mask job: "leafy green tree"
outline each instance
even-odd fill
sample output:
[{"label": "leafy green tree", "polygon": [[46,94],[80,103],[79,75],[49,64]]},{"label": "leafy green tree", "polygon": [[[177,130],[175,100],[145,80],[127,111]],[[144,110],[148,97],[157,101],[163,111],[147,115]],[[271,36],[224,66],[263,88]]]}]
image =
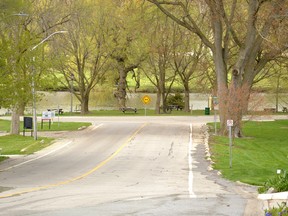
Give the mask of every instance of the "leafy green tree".
[{"label": "leafy green tree", "polygon": [[1,5],[3,9],[1,15],[1,19],[2,21],[0,25],[1,30],[0,37],[0,45],[1,49],[0,54],[1,63],[0,96],[1,106],[8,108],[12,110],[11,133],[14,134],[18,134],[20,123],[19,117],[24,106],[27,102],[31,92],[28,93],[30,76],[29,78],[29,68],[26,63],[27,61],[27,47],[30,41],[28,29],[30,20],[27,14],[21,13],[18,11],[29,10],[24,6],[23,1],[17,1],[9,2],[3,1]]},{"label": "leafy green tree", "polygon": [[[31,87],[32,79],[34,79],[35,87],[36,89],[42,83],[41,79],[44,69],[45,62],[43,58],[46,50],[42,47],[32,52],[32,47],[41,42],[41,40],[49,35],[55,28],[67,20],[63,19],[58,20],[56,15],[50,10],[53,6],[49,0],[46,4],[33,1],[20,1],[9,2],[7,1],[1,2],[5,10],[1,15],[2,16],[0,40],[1,52],[1,76],[6,78],[1,83],[1,87],[3,91],[1,94],[4,106],[9,107],[12,109],[11,134],[19,134],[20,122],[20,116],[28,102],[32,100],[32,94]],[[57,12],[58,15],[62,13]]]},{"label": "leafy green tree", "polygon": [[145,59],[147,56],[147,51],[146,40],[143,36],[146,30],[145,21],[146,20],[145,16],[146,10],[143,6],[142,3],[137,0],[115,1],[112,0],[113,10],[113,14],[110,18],[112,31],[110,49],[112,54],[111,57],[114,60],[112,65],[118,73],[117,75],[118,77],[116,81],[117,89],[114,95],[118,99],[119,107],[126,107],[127,85],[127,74],[130,72],[134,73],[140,70],[136,70]]},{"label": "leafy green tree", "polygon": [[[81,114],[87,114],[89,111],[89,104],[90,94],[95,85],[106,81],[106,74],[111,68],[111,56],[109,36],[112,33],[110,27],[110,16],[112,11],[107,2],[99,1],[92,1],[90,2],[84,2],[80,3],[76,2],[71,2],[70,8],[71,12],[70,21],[63,25],[68,31],[68,36],[55,42],[53,46],[55,50],[54,55],[56,55],[58,60],[54,65],[55,71],[63,75],[62,85],[66,86],[78,99],[81,105]],[[78,91],[74,91],[75,88]]]}]

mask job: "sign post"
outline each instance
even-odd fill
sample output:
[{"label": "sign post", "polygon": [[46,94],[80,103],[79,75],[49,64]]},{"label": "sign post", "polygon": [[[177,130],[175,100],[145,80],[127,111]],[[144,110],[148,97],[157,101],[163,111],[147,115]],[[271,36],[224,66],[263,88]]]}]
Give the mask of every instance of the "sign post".
[{"label": "sign post", "polygon": [[232,167],[232,134],[233,120],[227,120],[227,125],[229,129],[229,165],[231,169]]},{"label": "sign post", "polygon": [[55,116],[55,112],[53,111],[44,111],[43,113],[42,111],[41,125],[41,129],[43,129],[43,123],[44,121],[48,121],[49,123],[49,130],[51,127],[51,119],[53,124],[53,119]]},{"label": "sign post", "polygon": [[141,100],[142,100],[142,101],[145,106],[145,117],[146,115],[146,110],[147,104],[150,104],[151,100],[150,96],[146,95],[144,95]]}]

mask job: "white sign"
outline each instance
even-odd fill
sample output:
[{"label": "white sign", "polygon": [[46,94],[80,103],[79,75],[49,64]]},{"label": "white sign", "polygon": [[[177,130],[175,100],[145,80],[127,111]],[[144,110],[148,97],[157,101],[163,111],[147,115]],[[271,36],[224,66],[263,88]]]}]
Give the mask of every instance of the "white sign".
[{"label": "white sign", "polygon": [[217,105],[218,105],[218,100],[217,96],[213,96],[213,102],[214,106]]},{"label": "white sign", "polygon": [[55,112],[53,111],[45,111],[43,112],[42,113],[42,119],[45,119],[43,120],[48,119],[46,120],[53,119],[55,116]]},{"label": "white sign", "polygon": [[233,125],[233,120],[227,120],[227,125],[228,127],[232,127]]}]

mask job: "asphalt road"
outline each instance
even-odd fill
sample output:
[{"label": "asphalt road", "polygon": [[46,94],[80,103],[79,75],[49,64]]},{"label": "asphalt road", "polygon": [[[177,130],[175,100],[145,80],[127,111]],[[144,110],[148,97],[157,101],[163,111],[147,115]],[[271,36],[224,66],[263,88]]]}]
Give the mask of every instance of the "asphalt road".
[{"label": "asphalt road", "polygon": [[66,134],[53,145],[33,155],[11,159],[0,165],[0,214],[9,216],[20,215],[62,216],[95,215],[99,216],[122,215],[161,215],[165,216],[186,215],[243,215],[253,203],[253,188],[235,185],[222,179],[213,171],[207,171],[208,163],[205,159],[205,138],[203,134],[203,122],[212,121],[211,117],[128,117],[124,118],[118,117],[78,118],[64,118],[60,121],[93,121],[93,126],[81,131]]}]

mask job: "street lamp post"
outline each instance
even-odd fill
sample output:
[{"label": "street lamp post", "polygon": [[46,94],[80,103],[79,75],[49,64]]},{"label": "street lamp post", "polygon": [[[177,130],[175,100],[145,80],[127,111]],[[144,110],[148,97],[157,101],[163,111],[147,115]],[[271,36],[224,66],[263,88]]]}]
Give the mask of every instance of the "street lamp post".
[{"label": "street lamp post", "polygon": [[70,92],[71,90],[70,94],[71,92],[71,98],[70,111],[72,115],[73,111],[73,93],[74,89],[73,82],[75,78],[73,73],[71,73],[71,82],[70,80],[71,84],[70,82],[71,88]]},{"label": "street lamp post", "polygon": [[[37,140],[37,119],[36,102],[36,96],[35,79],[35,69],[33,64],[32,73],[32,84],[33,108],[33,134],[34,140]],[[68,33],[66,32],[68,31],[56,31],[45,38],[37,44],[31,48],[31,51],[35,50],[38,46],[42,44],[46,41],[51,37],[56,34]],[[33,57],[33,62],[35,61],[35,57]]]}]

